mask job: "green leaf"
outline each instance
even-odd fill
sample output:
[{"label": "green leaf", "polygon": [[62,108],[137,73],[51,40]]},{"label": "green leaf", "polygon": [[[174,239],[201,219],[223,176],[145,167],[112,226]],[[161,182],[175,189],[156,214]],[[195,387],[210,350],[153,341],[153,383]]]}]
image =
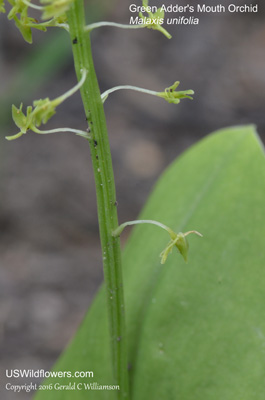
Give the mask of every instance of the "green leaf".
[{"label": "green leaf", "polygon": [[[189,150],[167,169],[158,183],[141,215],[141,219],[153,218],[171,226],[176,232],[197,229],[205,236],[199,240],[192,235],[189,239],[190,245],[189,264],[185,264],[181,256],[174,252],[163,267],[160,263],[156,253],[164,239],[164,232],[151,226],[136,225],[123,254],[126,308],[132,400],[162,399],[167,400],[258,400],[264,399],[265,341],[264,295],[265,269],[265,204],[264,197],[265,167],[264,152],[252,126],[224,129],[206,138]],[[76,336],[55,367],[57,371],[94,371],[94,378],[82,379],[70,378],[60,379],[60,384],[77,382],[112,384],[105,295],[101,290]],[[83,390],[55,390],[38,392],[36,399],[50,399],[77,400],[81,399],[106,400],[116,399],[113,391],[89,391]],[[57,377],[47,383],[58,382]]]}]

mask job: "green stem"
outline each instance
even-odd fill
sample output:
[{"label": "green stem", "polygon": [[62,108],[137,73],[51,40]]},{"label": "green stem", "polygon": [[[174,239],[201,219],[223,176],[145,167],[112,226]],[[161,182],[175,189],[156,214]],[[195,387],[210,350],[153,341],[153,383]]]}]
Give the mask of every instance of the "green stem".
[{"label": "green stem", "polygon": [[23,3],[29,7],[37,10],[42,11],[44,10],[44,7],[42,6],[38,6],[34,4],[33,4],[26,0],[22,0]]},{"label": "green stem", "polygon": [[89,124],[91,136],[90,149],[94,171],[97,197],[98,216],[103,259],[104,276],[106,288],[109,319],[113,369],[115,384],[120,385],[120,391],[116,393],[119,399],[129,399],[127,351],[125,328],[123,285],[121,263],[120,240],[112,236],[112,231],[116,229],[118,224],[115,187],[111,156],[104,111],[96,75],[94,68],[89,33],[85,32],[85,20],[84,5],[82,0],[76,0],[68,13],[69,30],[72,42],[72,47],[75,67],[78,81],[81,77],[81,71],[85,69],[88,73],[85,81],[80,90],[87,120]]},{"label": "green stem", "polygon": [[20,131],[20,132],[14,135],[10,136],[5,136],[5,139],[10,140],[8,141],[14,140],[21,137],[23,134],[24,133]]},{"label": "green stem", "polygon": [[79,136],[86,138],[87,140],[91,140],[91,138],[90,134],[87,133],[89,132],[83,132],[85,131],[69,128],[60,128],[45,130],[39,130],[39,129],[35,127],[31,129],[38,134],[47,134],[65,132],[70,132],[74,133]]},{"label": "green stem", "polygon": [[109,26],[107,27],[114,27],[124,29],[135,29],[144,28],[147,26],[143,25],[132,25],[116,23],[115,22],[101,21],[103,22],[99,22],[91,24],[86,26],[85,29],[87,32],[91,32],[93,30],[97,28]]},{"label": "green stem", "polygon": [[119,90],[130,90],[140,92],[147,94],[156,96],[160,94],[159,93],[155,91],[147,89],[134,86],[130,85],[120,85],[107,90],[103,93],[101,94],[101,98],[103,102],[104,103],[108,96],[112,93]]},{"label": "green stem", "polygon": [[145,224],[150,224],[155,225],[165,230],[169,233],[172,238],[176,236],[175,232],[167,226],[157,221],[151,220],[135,220],[133,221],[128,221],[120,225],[119,226],[118,228],[113,231],[112,235],[115,237],[120,236],[125,227],[130,226],[128,225]]},{"label": "green stem", "polygon": [[51,101],[56,106],[60,104],[68,98],[70,97],[81,88],[86,80],[86,79],[88,73],[86,69],[82,69],[80,70],[81,74],[81,78],[77,84],[62,95]]}]

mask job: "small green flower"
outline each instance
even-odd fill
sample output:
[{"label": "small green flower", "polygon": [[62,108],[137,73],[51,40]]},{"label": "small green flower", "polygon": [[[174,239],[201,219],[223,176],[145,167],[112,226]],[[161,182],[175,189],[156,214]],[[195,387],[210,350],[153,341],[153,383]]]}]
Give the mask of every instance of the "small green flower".
[{"label": "small green flower", "polygon": [[0,0],[0,13],[5,13],[6,12],[5,7],[4,0]]},{"label": "small green flower", "polygon": [[120,225],[113,231],[112,236],[116,237],[120,236],[125,227],[130,225],[143,224],[150,224],[155,225],[167,231],[171,239],[166,248],[162,251],[160,255],[161,259],[161,264],[165,263],[169,254],[170,254],[175,246],[176,246],[180,253],[183,257],[186,263],[188,254],[189,246],[186,236],[192,233],[202,237],[202,234],[194,230],[183,233],[181,232],[177,234],[172,229],[160,222],[152,220],[136,220],[134,221],[129,221],[124,223]]},{"label": "small green flower", "polygon": [[[166,247],[161,253],[160,255],[161,259],[161,264],[164,264],[166,261],[168,256],[172,251],[174,247],[175,245],[183,257],[185,262],[187,262],[188,258],[187,260],[189,246],[188,242],[186,238],[187,233],[185,234],[181,233],[175,234],[173,231],[174,235],[170,235],[172,238]],[[202,236],[200,234],[194,231],[193,233],[196,233],[200,235],[198,236]]]},{"label": "small green flower", "polygon": [[[62,4],[59,8],[57,3],[65,3],[69,4],[74,0],[54,0],[53,8],[55,7],[57,11],[53,13],[56,15],[49,15],[46,11],[46,7],[51,7],[51,4],[45,7],[41,7],[33,4],[31,4],[30,0],[8,0],[12,7],[8,15],[9,20],[14,20],[17,27],[26,41],[31,44],[32,42],[32,28],[34,28],[42,31],[46,31],[48,27],[61,27],[67,30],[68,28],[67,24],[65,24],[66,19],[66,15],[59,12],[59,9],[62,10]],[[44,12],[46,19],[52,17],[49,20],[42,23],[40,23],[34,18],[28,16],[28,8],[33,8]],[[4,0],[0,0],[0,12],[4,12]],[[42,0],[48,2],[53,0]],[[63,10],[67,9],[67,7],[64,7]]]},{"label": "small green flower", "polygon": [[26,115],[24,114],[22,110],[23,106],[23,103],[21,103],[19,108],[18,108],[14,105],[12,105],[12,118],[16,125],[20,130],[21,131],[16,134],[11,136],[7,136],[6,139],[8,140],[12,140],[16,139],[20,137],[24,134],[30,129],[34,128],[32,112],[32,107],[28,105]]},{"label": "small green flower", "polygon": [[46,4],[44,6],[44,10],[42,15],[42,19],[46,20],[47,19],[54,18],[58,18],[65,14],[69,9],[71,6],[74,0],[40,0],[42,4]]},{"label": "small green flower", "polygon": [[8,18],[9,20],[14,19],[15,15],[20,14],[22,14],[24,18],[25,17],[27,16],[28,5],[27,5],[21,0],[9,0],[9,4],[10,3],[12,7],[8,15]]},{"label": "small green flower", "polygon": [[24,134],[27,130],[28,120],[26,115],[24,115],[23,111],[22,113],[23,103],[22,104],[21,102],[19,110],[15,105],[12,105],[12,116],[13,120],[17,126]]},{"label": "small green flower", "polygon": [[[42,123],[45,124],[55,113],[56,103],[48,98],[34,101],[33,104],[34,108],[28,105],[26,115],[22,111],[23,105],[22,102],[19,109],[14,105],[12,105],[12,117],[15,123],[20,129],[21,135],[26,133],[29,129],[34,131],[36,127],[39,127]],[[10,136],[9,139],[10,139],[14,136]]]},{"label": "small green flower", "polygon": [[187,263],[188,259],[188,255],[189,245],[188,241],[186,237],[190,234],[193,233],[201,237],[202,237],[202,234],[196,231],[189,231],[185,233],[181,232],[177,234],[169,228],[167,227],[166,231],[167,230],[171,238],[170,242],[168,244],[164,250],[162,251],[160,255],[161,259],[161,264],[164,264],[166,261],[168,256],[172,251],[175,245],[183,257],[185,262]]},{"label": "small green flower", "polygon": [[[19,138],[29,130],[31,130],[37,133],[43,133],[37,128],[42,124],[46,124],[51,117],[56,113],[56,107],[60,105],[64,101],[81,88],[86,78],[87,74],[87,70],[81,70],[82,77],[78,83],[72,88],[68,91],[62,95],[52,100],[48,98],[36,100],[33,103],[33,107],[28,105],[26,114],[25,115],[22,110],[23,106],[22,102],[19,108],[12,104],[12,117],[15,123],[20,130],[21,131],[12,136],[7,136],[6,139],[9,140],[13,140]],[[85,133],[78,130],[69,129],[69,130],[87,138],[89,135]],[[47,130],[45,133],[49,133]]]},{"label": "small green flower", "polygon": [[12,7],[8,15],[8,19],[11,20],[13,19],[15,22],[15,24],[21,33],[25,41],[31,44],[32,42],[32,34],[31,27],[43,31],[47,31],[45,24],[39,24],[37,20],[28,16],[28,5],[22,0],[8,0]]},{"label": "small green flower", "polygon": [[148,8],[148,0],[143,0],[142,4],[145,9],[145,11],[148,15],[148,17],[145,17],[142,12],[139,13],[139,17],[143,19],[149,21],[143,25],[149,29],[157,30],[164,34],[169,40],[173,37],[161,26],[162,24],[158,22],[164,20],[164,11],[160,8],[154,13],[150,12]]},{"label": "small green flower", "polygon": [[193,99],[190,95],[194,95],[194,91],[193,90],[177,91],[176,90],[180,83],[179,81],[176,81],[173,85],[165,89],[165,90],[166,91],[157,93],[157,96],[164,98],[168,103],[178,104],[180,101],[180,99],[186,98]]},{"label": "small green flower", "polygon": [[41,99],[33,101],[34,111],[34,123],[37,127],[41,125],[42,123],[45,124],[49,121],[48,120],[57,112],[55,110],[57,105],[55,100],[51,101],[49,98]]}]

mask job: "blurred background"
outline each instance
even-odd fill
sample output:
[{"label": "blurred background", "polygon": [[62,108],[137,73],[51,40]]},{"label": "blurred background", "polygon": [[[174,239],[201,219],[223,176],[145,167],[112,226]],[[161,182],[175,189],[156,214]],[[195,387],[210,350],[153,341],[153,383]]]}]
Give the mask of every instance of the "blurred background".
[{"label": "blurred background", "polygon": [[[75,332],[102,280],[102,272],[94,184],[88,145],[82,138],[66,133],[43,136],[29,133],[18,140],[7,142],[3,136],[15,134],[18,130],[11,119],[11,104],[32,104],[32,100],[46,97],[55,98],[76,84],[73,66],[70,42],[67,34],[52,28],[46,33],[34,31],[32,45],[26,44],[12,21],[7,21],[6,15],[1,14],[0,19],[0,186],[0,330],[1,350],[0,373],[12,368],[49,369]],[[92,33],[94,59],[101,91],[117,85],[128,84],[161,91],[177,80],[181,81],[180,90],[191,89],[195,91],[194,101],[184,100],[178,105],[171,105],[160,99],[133,92],[121,91],[110,95],[105,105],[117,187],[118,209],[120,222],[136,218],[161,172],[184,150],[212,131],[226,126],[255,123],[261,138],[265,140],[265,13],[263,0],[253,2],[259,6],[259,14],[200,14],[200,25],[167,26],[173,37],[170,41],[158,32],[146,29],[132,30],[121,30],[114,28],[102,28]],[[132,1],[124,0],[87,0],[87,22],[105,20],[128,24],[131,14],[128,9]],[[59,107],[56,115],[46,126],[52,128],[65,126],[87,129],[79,93]],[[21,393],[16,397],[4,391],[1,399],[29,399],[31,394]],[[192,0],[189,4],[220,4],[220,1],[196,2]],[[160,6],[161,2],[153,0],[149,4]],[[179,0],[177,4],[186,5],[187,1]],[[222,5],[228,5],[231,1],[223,0]],[[238,5],[251,2],[238,0]],[[176,4],[166,0],[164,4]]]}]

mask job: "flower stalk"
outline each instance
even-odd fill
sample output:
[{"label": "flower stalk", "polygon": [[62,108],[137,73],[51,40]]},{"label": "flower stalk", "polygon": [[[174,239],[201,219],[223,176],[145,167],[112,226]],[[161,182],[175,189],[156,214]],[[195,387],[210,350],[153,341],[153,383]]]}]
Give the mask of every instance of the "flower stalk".
[{"label": "flower stalk", "polygon": [[84,5],[82,0],[76,0],[67,14],[75,67],[78,80],[80,80],[80,71],[85,69],[89,72],[84,83],[80,90],[87,120],[89,125],[91,138],[90,145],[90,150],[94,172],[96,188],[98,213],[99,226],[103,260],[104,277],[106,289],[109,320],[112,361],[114,376],[114,384],[119,385],[120,390],[117,394],[119,399],[129,399],[128,374],[127,349],[125,325],[125,318],[120,246],[120,241],[118,237],[113,237],[112,233],[118,226],[115,186],[112,163],[104,110],[93,62],[89,33],[85,31],[85,20]]},{"label": "flower stalk", "polygon": [[147,26],[138,24],[136,25],[131,25],[118,23],[106,21],[102,21],[94,23],[93,23],[86,26],[85,29],[86,32],[90,32],[95,29],[103,27],[113,27],[123,29],[135,29],[144,28]]}]

